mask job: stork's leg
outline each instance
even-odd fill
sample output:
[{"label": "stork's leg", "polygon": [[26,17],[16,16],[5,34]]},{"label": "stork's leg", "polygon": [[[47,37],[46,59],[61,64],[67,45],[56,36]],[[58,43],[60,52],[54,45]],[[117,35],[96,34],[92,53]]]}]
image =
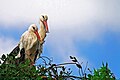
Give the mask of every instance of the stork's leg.
[{"label": "stork's leg", "polygon": [[30,52],[29,50],[25,52],[25,59],[26,59],[30,60],[30,65],[33,65],[34,64],[34,60],[35,54],[31,54],[36,52]]},{"label": "stork's leg", "polygon": [[35,59],[34,57],[34,62],[39,58],[42,52],[43,48],[43,44],[40,44],[39,49],[36,50]]},{"label": "stork's leg", "polygon": [[32,65],[36,64],[35,63],[34,58],[35,60],[35,55],[34,54],[30,55],[31,66]]},{"label": "stork's leg", "polygon": [[35,62],[39,53],[38,48],[35,54],[34,62]]}]

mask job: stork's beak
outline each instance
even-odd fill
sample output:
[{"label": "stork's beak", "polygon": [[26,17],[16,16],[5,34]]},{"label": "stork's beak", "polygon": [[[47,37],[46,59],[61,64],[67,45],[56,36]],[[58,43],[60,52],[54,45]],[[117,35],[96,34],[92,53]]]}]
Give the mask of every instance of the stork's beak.
[{"label": "stork's beak", "polygon": [[43,21],[44,24],[46,29],[45,28],[47,34],[48,32],[49,34],[48,23],[47,25],[47,20]]},{"label": "stork's beak", "polygon": [[39,40],[40,40],[40,36],[38,32],[38,30],[34,31],[34,32]]}]

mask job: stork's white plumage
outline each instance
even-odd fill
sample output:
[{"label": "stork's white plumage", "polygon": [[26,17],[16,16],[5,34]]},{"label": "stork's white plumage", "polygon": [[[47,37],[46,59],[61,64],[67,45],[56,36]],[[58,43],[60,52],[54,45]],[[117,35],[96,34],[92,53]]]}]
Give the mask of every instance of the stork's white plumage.
[{"label": "stork's white plumage", "polygon": [[48,16],[46,15],[41,15],[40,18],[40,23],[39,21],[40,25],[40,29],[38,32],[38,29],[36,25],[34,24],[30,25],[30,26],[26,32],[25,31],[21,37],[19,45],[20,51],[23,47],[25,50],[25,59],[30,59],[32,64],[33,63],[34,63],[37,58],[39,58],[41,53],[42,53],[42,49],[45,37],[46,37],[46,33],[50,32],[49,31],[48,28],[47,19],[48,21]]},{"label": "stork's white plumage", "polygon": [[40,24],[40,30],[38,32],[40,36],[40,40],[41,40],[39,44],[39,46],[38,53],[40,53],[36,55],[35,59],[36,61],[36,58],[39,58],[41,53],[42,53],[43,46],[44,40],[46,36],[46,33],[49,33],[48,24],[47,25],[48,16],[46,15],[41,15],[40,18],[39,22]]},{"label": "stork's white plumage", "polygon": [[40,23],[39,21],[40,25],[40,30],[38,32],[40,36],[42,41],[44,41],[45,37],[46,37],[46,33],[49,33],[48,24],[47,25],[48,16],[46,15],[41,15],[40,18]]},{"label": "stork's white plumage", "polygon": [[34,61],[37,49],[39,48],[39,45],[40,37],[38,33],[38,29],[36,25],[35,24],[31,24],[27,31],[23,33],[20,40],[19,45],[20,51],[23,47],[25,50],[25,59],[28,59],[32,62],[30,63],[34,63]]}]

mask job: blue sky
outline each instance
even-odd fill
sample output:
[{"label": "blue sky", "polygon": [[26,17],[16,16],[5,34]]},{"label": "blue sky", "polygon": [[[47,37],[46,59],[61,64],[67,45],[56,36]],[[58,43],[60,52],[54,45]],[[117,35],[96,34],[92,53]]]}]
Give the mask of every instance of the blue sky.
[{"label": "blue sky", "polygon": [[24,0],[19,0],[21,1],[13,0],[8,1],[6,0],[2,0],[0,4],[0,56],[4,53],[8,53],[18,44],[20,37],[24,31],[26,31],[30,24],[34,23],[39,27],[38,21],[41,14],[47,14],[49,18],[48,21],[50,32],[47,37],[44,46],[43,55],[51,57],[53,57],[54,61],[54,62],[58,63],[65,62],[69,61],[69,57],[70,55],[75,56],[79,59],[80,62],[84,62],[85,64],[88,60],[90,68],[98,68],[101,66],[102,62],[108,62],[109,66],[112,71],[118,77],[116,78],[120,78],[120,73],[119,69],[120,67],[119,63],[120,53],[120,7],[120,1],[118,0],[51,0],[53,1],[47,0]]}]

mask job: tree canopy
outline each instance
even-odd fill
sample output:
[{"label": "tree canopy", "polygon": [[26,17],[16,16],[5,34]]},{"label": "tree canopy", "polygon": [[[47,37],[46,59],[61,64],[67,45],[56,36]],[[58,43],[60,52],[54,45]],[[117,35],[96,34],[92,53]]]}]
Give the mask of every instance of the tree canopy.
[{"label": "tree canopy", "polygon": [[[17,59],[12,56],[6,55],[8,56],[5,56],[4,53],[0,59],[3,61],[3,63],[0,62],[0,80],[18,80],[16,79],[23,80],[68,80],[66,79],[75,80],[73,79],[82,80],[115,80],[115,76],[114,75],[108,67],[108,63],[102,63],[102,66],[98,69],[94,69],[92,72],[88,67],[86,63],[86,66],[83,70],[83,68],[82,64],[78,61],[76,57],[72,56],[70,56],[70,58],[72,62],[57,64],[53,64],[50,58],[43,56],[44,57],[40,57],[43,61],[43,63],[38,65],[37,68],[37,70],[35,66],[31,66],[29,60],[25,60],[24,62],[16,63]],[[74,76],[71,69],[70,68],[66,68],[65,65],[71,65],[69,64],[74,64],[78,69],[80,71],[78,71],[80,75],[78,76]],[[4,63],[4,61],[7,59],[7,63]],[[90,71],[88,72],[90,73],[86,73],[86,70]]]}]

